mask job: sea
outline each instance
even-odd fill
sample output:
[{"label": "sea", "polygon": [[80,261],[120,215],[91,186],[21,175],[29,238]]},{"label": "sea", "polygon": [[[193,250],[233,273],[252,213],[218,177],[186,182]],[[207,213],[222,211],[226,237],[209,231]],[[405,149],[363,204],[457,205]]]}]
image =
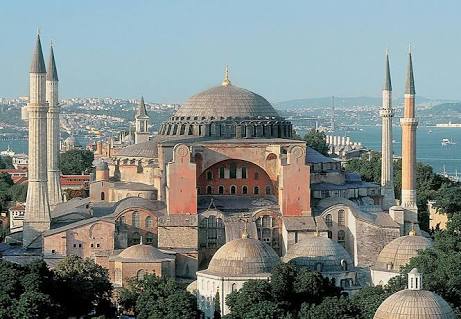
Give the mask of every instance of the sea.
[{"label": "sea", "polygon": [[[432,166],[435,172],[440,173],[446,172],[447,174],[455,176],[457,172],[461,176],[461,128],[420,127],[417,128],[417,160],[428,164]],[[378,151],[381,151],[381,126],[358,126],[351,130],[339,129],[334,132],[327,133],[331,135],[349,136],[352,142],[361,142],[364,147]],[[17,153],[27,153],[28,146],[26,140],[10,140],[8,141],[0,140],[0,150],[5,150],[9,147]],[[401,128],[395,125],[393,128],[394,144],[394,155],[401,156]],[[442,146],[441,142],[445,137],[456,144]],[[302,134],[305,132],[298,132]]]}]

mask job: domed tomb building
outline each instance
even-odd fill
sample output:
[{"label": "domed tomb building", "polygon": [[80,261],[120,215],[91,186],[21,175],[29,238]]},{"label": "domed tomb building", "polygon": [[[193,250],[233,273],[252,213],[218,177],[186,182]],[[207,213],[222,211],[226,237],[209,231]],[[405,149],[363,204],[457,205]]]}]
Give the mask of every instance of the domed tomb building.
[{"label": "domed tomb building", "polygon": [[415,267],[408,273],[408,285],[407,289],[399,291],[388,297],[378,308],[373,318],[376,319],[400,319],[407,318],[430,319],[455,319],[456,317],[450,305],[440,296],[430,291],[423,290],[423,277]]},{"label": "domed tomb building", "polygon": [[204,314],[206,318],[212,318],[215,310],[215,306],[216,296],[219,295],[220,308],[223,315],[229,314],[229,310],[226,304],[226,299],[227,295],[242,288],[243,284],[250,279],[268,280],[271,276],[271,272],[274,267],[280,263],[280,259],[274,250],[268,245],[260,240],[248,238],[248,235],[245,229],[242,238],[232,240],[221,247],[214,255],[211,260],[207,269],[197,272],[197,299],[198,307]]}]

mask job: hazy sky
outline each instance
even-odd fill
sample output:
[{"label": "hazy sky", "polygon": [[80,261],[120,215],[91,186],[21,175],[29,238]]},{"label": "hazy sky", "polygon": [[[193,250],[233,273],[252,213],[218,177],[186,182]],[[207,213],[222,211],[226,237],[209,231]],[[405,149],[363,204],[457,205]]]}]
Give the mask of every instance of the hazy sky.
[{"label": "hazy sky", "polygon": [[143,94],[148,101],[169,102],[181,102],[192,94],[221,82],[225,64],[229,64],[233,83],[261,94],[273,102],[298,98],[328,96],[379,96],[382,85],[385,47],[390,49],[392,77],[395,95],[401,95],[409,41],[413,44],[416,90],[418,95],[427,97],[461,99],[461,1],[457,0],[386,0],[290,1],[248,0],[210,1],[206,0],[162,1],[135,0],[23,1],[1,1],[0,8],[0,96],[11,97],[28,94],[28,72],[36,30],[40,27],[46,59],[50,40],[54,40],[62,97],[87,96],[137,97]]}]

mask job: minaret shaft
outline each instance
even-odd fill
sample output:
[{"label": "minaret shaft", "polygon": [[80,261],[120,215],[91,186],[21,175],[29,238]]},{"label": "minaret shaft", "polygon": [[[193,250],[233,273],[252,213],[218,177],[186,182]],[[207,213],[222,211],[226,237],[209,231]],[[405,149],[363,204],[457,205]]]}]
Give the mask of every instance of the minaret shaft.
[{"label": "minaret shaft", "polygon": [[382,150],[381,173],[381,192],[383,196],[383,208],[388,209],[395,204],[395,198],[393,176],[393,147],[392,142],[393,138],[392,129],[392,119],[394,115],[391,103],[392,97],[392,92],[387,90],[383,90],[383,106],[380,112],[380,115],[382,119]]},{"label": "minaret shaft", "polygon": [[405,221],[407,224],[412,223],[417,223],[416,186],[416,131],[418,123],[417,119],[415,117],[415,89],[412,62],[412,56],[410,51],[409,55],[409,59],[404,100],[404,110],[403,117],[400,121],[402,129],[402,182],[401,205],[405,210]]},{"label": "minaret shaft", "polygon": [[50,228],[50,215],[47,186],[47,146],[46,142],[47,130],[47,116],[48,106],[46,102],[45,88],[46,76],[41,48],[40,39],[38,35],[30,73],[30,81],[29,102],[27,106],[29,135],[28,146],[29,152],[28,181],[28,188],[23,230],[23,247],[30,247],[33,242],[38,246],[41,246],[41,240],[35,241],[40,236],[42,232]]},{"label": "minaret shaft", "polygon": [[49,107],[47,115],[47,144],[48,154],[47,158],[48,174],[48,189],[50,209],[54,209],[55,206],[62,201],[62,191],[60,183],[59,154],[59,127],[60,129],[59,118],[60,108],[58,102],[58,81],[54,81],[46,80],[46,90],[47,100],[49,104]]}]

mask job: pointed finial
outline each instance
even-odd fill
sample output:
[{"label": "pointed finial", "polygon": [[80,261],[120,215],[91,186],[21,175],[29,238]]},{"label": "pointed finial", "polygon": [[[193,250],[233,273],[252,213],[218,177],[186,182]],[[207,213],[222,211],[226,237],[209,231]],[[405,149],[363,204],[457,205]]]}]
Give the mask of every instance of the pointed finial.
[{"label": "pointed finial", "polygon": [[227,86],[231,84],[231,82],[229,78],[229,70],[228,65],[226,65],[224,79],[222,83],[223,86]]},{"label": "pointed finial", "polygon": [[409,55],[410,54],[412,53],[412,49],[411,42],[409,42],[408,51]]},{"label": "pointed finial", "polygon": [[40,27],[37,27],[37,36],[40,36]]},{"label": "pointed finial", "polygon": [[412,223],[412,227],[410,231],[409,232],[409,236],[416,236],[416,232],[415,228],[414,223]]}]

